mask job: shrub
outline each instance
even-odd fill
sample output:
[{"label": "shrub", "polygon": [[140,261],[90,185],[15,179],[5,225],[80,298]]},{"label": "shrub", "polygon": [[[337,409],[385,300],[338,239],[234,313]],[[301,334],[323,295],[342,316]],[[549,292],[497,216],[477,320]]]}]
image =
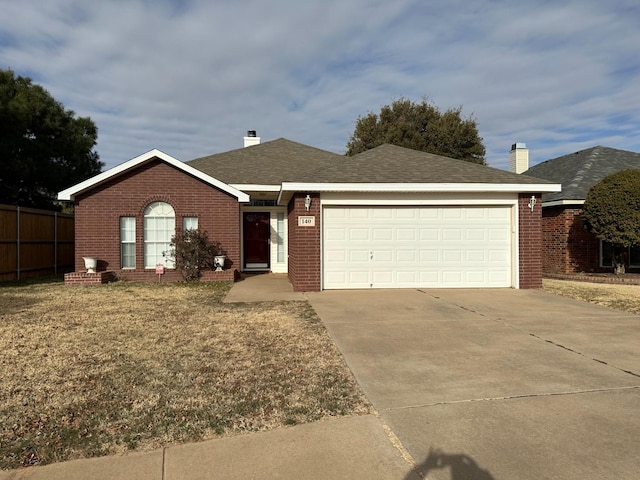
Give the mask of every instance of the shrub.
[{"label": "shrub", "polygon": [[208,237],[207,232],[196,229],[188,229],[173,236],[171,242],[171,246],[167,256],[174,258],[176,266],[181,272],[183,278],[187,281],[194,281],[199,280],[205,270],[214,268],[214,257],[222,253],[220,244],[211,242]]}]

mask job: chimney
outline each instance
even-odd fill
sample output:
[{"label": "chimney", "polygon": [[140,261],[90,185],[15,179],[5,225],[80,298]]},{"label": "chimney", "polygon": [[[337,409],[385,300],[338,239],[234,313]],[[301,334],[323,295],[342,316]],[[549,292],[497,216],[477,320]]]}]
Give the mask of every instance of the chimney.
[{"label": "chimney", "polygon": [[249,130],[248,129],[247,134],[244,138],[244,147],[247,147],[260,144],[260,137],[257,137],[256,132],[255,130]]},{"label": "chimney", "polygon": [[512,145],[511,150],[509,156],[509,171],[519,174],[529,169],[529,151],[527,148],[525,143],[516,143]]}]

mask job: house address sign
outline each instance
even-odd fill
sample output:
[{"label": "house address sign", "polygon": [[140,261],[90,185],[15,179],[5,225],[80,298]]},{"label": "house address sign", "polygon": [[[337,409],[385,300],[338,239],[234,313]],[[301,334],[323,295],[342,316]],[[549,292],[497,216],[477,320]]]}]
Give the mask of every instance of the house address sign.
[{"label": "house address sign", "polygon": [[315,216],[310,215],[312,216],[298,216],[298,226],[308,227],[312,227],[315,226]]}]

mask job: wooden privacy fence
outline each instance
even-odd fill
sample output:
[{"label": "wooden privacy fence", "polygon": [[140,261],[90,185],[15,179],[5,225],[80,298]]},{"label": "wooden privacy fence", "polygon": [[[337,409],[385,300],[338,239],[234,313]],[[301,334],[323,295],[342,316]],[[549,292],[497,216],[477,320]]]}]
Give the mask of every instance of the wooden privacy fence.
[{"label": "wooden privacy fence", "polygon": [[74,219],[72,215],[49,211],[5,205],[0,205],[0,281],[19,280],[28,277],[69,272],[74,270]]}]

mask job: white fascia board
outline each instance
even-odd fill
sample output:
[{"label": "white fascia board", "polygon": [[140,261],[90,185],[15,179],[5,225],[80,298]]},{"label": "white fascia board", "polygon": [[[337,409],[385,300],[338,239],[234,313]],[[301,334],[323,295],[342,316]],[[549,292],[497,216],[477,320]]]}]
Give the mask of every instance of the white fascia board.
[{"label": "white fascia board", "polygon": [[192,167],[157,149],[152,150],[119,165],[86,180],[58,193],[58,200],[73,200],[75,195],[97,185],[126,171],[150,160],[157,158],[173,166],[178,169],[195,177],[237,198],[239,202],[249,202],[249,195],[226,184]]},{"label": "white fascia board", "polygon": [[257,192],[279,192],[281,189],[280,185],[273,185],[251,184],[230,184],[232,187],[244,192],[250,191]]},{"label": "white fascia board", "polygon": [[308,183],[284,182],[280,191],[349,192],[505,192],[518,193],[522,192],[553,193],[561,191],[561,184],[498,184],[476,183]]},{"label": "white fascia board", "polygon": [[565,206],[569,206],[573,205],[578,206],[584,205],[585,201],[584,199],[569,199],[565,200],[560,200],[545,202],[542,203],[542,207]]}]

